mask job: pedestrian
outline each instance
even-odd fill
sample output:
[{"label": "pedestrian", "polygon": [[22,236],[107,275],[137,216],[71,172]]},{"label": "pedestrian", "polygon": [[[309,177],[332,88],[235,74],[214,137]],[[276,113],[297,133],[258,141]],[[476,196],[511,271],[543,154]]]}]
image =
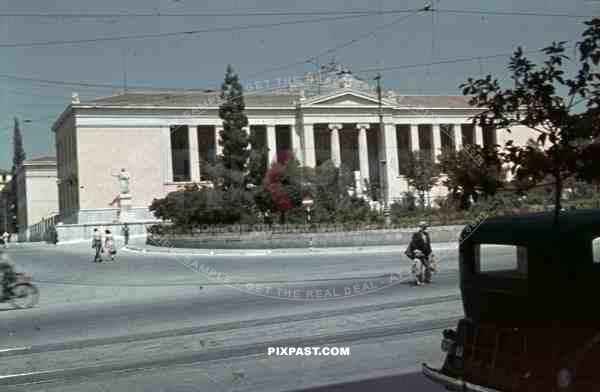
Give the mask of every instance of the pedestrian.
[{"label": "pedestrian", "polygon": [[267,209],[264,214],[264,221],[265,223],[269,229],[270,230],[272,226],[273,220],[272,218],[270,209]]},{"label": "pedestrian", "polygon": [[5,231],[2,235],[3,246],[4,248],[8,248],[8,246],[10,235]]},{"label": "pedestrian", "polygon": [[127,246],[129,241],[129,228],[127,224],[125,223],[122,229],[124,240],[124,245]]},{"label": "pedestrian", "polygon": [[106,251],[107,255],[110,255],[112,261],[116,260],[115,259],[116,252],[116,248],[113,235],[112,235],[111,231],[107,229],[105,232],[105,239],[104,250]]},{"label": "pedestrian", "polygon": [[424,220],[419,223],[419,230],[413,234],[411,241],[405,253],[410,259],[414,261],[412,268],[412,272],[415,277],[417,287],[425,283],[431,283],[431,276],[435,269],[435,265],[431,262],[433,261],[430,237],[427,231],[428,225]]},{"label": "pedestrian", "polygon": [[93,235],[92,248],[95,249],[95,253],[94,262],[103,262],[101,253],[103,248],[102,245],[102,236],[100,231],[96,228],[94,228]]}]

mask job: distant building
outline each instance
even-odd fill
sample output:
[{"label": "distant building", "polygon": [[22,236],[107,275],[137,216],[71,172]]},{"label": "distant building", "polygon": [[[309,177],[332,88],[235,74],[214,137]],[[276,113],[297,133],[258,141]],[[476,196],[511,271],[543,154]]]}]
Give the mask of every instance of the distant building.
[{"label": "distant building", "polygon": [[57,177],[56,158],[48,156],[25,160],[21,166],[16,170],[15,177],[17,193],[17,224],[19,241],[39,240],[41,238],[32,238],[32,233],[40,234],[40,229],[35,226],[47,220],[54,220],[53,217],[57,216],[59,211],[58,204]]},{"label": "distant building", "polygon": [[[353,77],[348,70],[339,70],[333,79],[327,78],[314,85],[315,76],[309,75],[297,81],[293,79],[273,80],[266,85],[246,87],[245,102],[249,125],[247,132],[253,133],[258,143],[254,148],[268,147],[271,159],[276,158],[276,151],[293,149],[302,166],[315,167],[327,161],[355,172],[359,184],[370,183],[373,198],[390,202],[400,199],[409,188],[404,176],[410,153],[414,151],[426,152],[435,160],[443,148],[460,149],[473,145],[491,145],[513,139],[516,144],[525,144],[534,133],[527,128],[514,127],[511,134],[501,130],[485,130],[471,124],[471,117],[481,110],[472,107],[465,96],[433,96],[405,95],[385,90],[381,102],[382,126],[380,130],[379,103],[376,87]],[[207,164],[222,152],[218,142],[223,123],[218,114],[219,92],[209,91],[188,93],[130,93],[84,102],[75,96],[72,102],[54,123],[58,169],[60,214],[64,223],[115,222],[117,208],[110,204],[118,194],[118,182],[114,176],[125,167],[131,175],[131,190],[134,210],[141,220],[149,217],[148,207],[154,198],[160,198],[186,184],[208,184]],[[446,195],[447,189],[440,185],[431,192],[435,195]]]},{"label": "distant building", "polygon": [[11,171],[0,169],[0,232],[5,232],[3,231],[12,232],[12,221],[11,217],[12,215],[11,210],[12,212],[10,201],[10,194],[12,175]]}]

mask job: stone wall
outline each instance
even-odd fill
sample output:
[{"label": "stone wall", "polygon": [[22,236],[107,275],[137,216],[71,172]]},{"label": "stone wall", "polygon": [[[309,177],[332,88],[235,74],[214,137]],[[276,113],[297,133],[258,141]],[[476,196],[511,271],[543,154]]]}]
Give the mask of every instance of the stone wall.
[{"label": "stone wall", "polygon": [[[156,246],[166,246],[178,248],[223,249],[260,249],[340,247],[401,245],[409,243],[412,235],[417,229],[406,228],[393,230],[379,230],[358,232],[308,233],[287,233],[257,232],[237,234],[199,234],[195,235],[167,234],[160,236],[148,236],[146,244]],[[449,242],[458,237],[464,226],[440,226],[429,228],[432,242]]]},{"label": "stone wall", "polygon": [[[97,228],[103,232],[107,229],[111,231],[116,238],[122,238],[122,230],[123,224],[119,223],[107,223],[105,224],[63,224],[56,225],[59,243],[78,241],[87,240],[91,241],[94,228]],[[130,237],[145,237],[147,233],[147,227],[148,227],[159,222],[156,221],[138,221],[134,222],[128,223],[130,233]]]}]

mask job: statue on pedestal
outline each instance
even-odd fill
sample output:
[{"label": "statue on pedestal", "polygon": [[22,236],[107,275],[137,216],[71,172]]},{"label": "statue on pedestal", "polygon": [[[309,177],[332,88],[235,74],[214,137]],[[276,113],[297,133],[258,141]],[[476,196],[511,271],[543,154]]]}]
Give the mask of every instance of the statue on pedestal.
[{"label": "statue on pedestal", "polygon": [[120,194],[129,194],[130,192],[130,186],[129,188],[130,180],[130,175],[126,170],[125,168],[122,168],[120,173],[116,176],[119,180],[120,190]]},{"label": "statue on pedestal", "polygon": [[119,211],[117,211],[117,220],[121,222],[125,222],[130,220],[131,216],[130,211],[132,207],[132,198],[130,192],[130,175],[125,168],[122,168],[119,174],[113,174],[113,176],[118,178],[119,182],[119,195],[115,199],[111,205],[117,204],[118,202]]}]

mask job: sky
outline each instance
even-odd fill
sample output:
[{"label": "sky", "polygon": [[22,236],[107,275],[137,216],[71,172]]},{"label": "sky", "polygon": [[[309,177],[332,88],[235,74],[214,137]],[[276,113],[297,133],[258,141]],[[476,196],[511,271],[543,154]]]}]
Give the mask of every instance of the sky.
[{"label": "sky", "polygon": [[[433,0],[434,13],[413,12],[425,5],[426,1],[388,0],[213,0],[200,2],[189,0],[93,0],[18,1],[0,0],[0,168],[11,168],[13,117],[20,118],[27,158],[56,154],[51,125],[68,105],[72,92],[77,92],[83,101],[120,93],[126,79],[129,88],[148,87],[202,89],[219,87],[227,64],[232,64],[245,83],[299,76],[321,64],[335,61],[346,65],[359,77],[370,81],[381,68],[384,89],[393,89],[402,94],[460,94],[459,85],[469,77],[491,74],[505,81],[508,56],[518,46],[535,51],[554,41],[577,42],[583,29],[583,17],[517,15],[513,13],[562,14],[591,17],[600,14],[600,0],[539,0],[517,1]],[[104,41],[97,38],[141,36],[145,38]],[[101,84],[105,87],[82,87],[67,83]],[[474,60],[428,65],[419,65],[457,59]],[[197,34],[164,34],[199,30]],[[382,11],[377,14],[356,14],[363,11]],[[79,43],[63,43],[71,40],[93,40]],[[541,57],[535,52],[529,55],[535,60]]]}]

